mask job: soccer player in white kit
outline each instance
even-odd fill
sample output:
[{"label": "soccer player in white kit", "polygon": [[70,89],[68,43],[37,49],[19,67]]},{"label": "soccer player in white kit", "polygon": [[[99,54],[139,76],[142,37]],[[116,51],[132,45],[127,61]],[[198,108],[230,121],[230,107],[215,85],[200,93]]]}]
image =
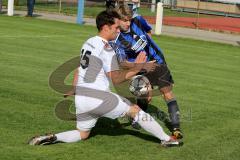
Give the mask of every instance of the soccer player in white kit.
[{"label": "soccer player in white kit", "polygon": [[120,70],[118,64],[115,52],[108,43],[108,41],[114,40],[120,32],[119,27],[119,21],[120,17],[116,11],[103,11],[96,17],[96,24],[99,32],[98,35],[87,40],[83,45],[81,52],[80,66],[78,70],[78,79],[76,89],[75,102],[77,122],[76,126],[76,130],[73,130],[55,134],[50,134],[41,136],[33,137],[29,142],[30,145],[39,145],[52,144],[58,142],[64,142],[69,143],[87,139],[89,137],[91,129],[93,128],[100,117],[107,117],[113,119],[124,116],[128,116],[137,121],[142,128],[161,140],[161,145],[168,147],[169,146],[179,146],[180,142],[165,133],[160,125],[149,114],[144,112],[137,105],[129,103],[129,101],[110,91],[110,83],[117,84],[130,79],[143,69],[151,70],[151,62],[146,63],[146,57],[145,53],[139,54],[135,62],[135,67],[128,70]]}]

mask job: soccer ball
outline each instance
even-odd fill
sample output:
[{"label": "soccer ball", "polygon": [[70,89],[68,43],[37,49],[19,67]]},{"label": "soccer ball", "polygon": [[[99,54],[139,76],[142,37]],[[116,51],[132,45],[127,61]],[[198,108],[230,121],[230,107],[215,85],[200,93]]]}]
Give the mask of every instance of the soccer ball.
[{"label": "soccer ball", "polygon": [[151,85],[147,77],[146,77],[142,75],[138,75],[134,76],[131,80],[129,85],[129,89],[132,94],[137,97],[140,97],[147,96],[149,92],[151,89]]}]

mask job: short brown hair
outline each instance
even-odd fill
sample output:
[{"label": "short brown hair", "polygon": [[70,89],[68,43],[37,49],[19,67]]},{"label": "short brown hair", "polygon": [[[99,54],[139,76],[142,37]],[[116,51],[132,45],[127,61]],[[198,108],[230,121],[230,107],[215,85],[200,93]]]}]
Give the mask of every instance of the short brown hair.
[{"label": "short brown hair", "polygon": [[124,19],[124,17],[128,16],[126,17],[131,18],[132,18],[133,14],[133,11],[128,7],[130,6],[126,5],[122,4],[124,5],[119,5],[118,9],[117,7],[116,9],[119,14],[121,17],[121,19]]}]

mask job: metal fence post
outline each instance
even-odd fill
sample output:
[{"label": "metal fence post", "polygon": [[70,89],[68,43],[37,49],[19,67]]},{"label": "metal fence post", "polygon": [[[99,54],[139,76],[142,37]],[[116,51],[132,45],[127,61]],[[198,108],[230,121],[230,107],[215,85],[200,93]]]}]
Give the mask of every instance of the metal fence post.
[{"label": "metal fence post", "polygon": [[13,16],[14,4],[14,0],[8,0],[8,16]]},{"label": "metal fence post", "polygon": [[83,20],[84,8],[84,0],[78,0],[78,8],[77,21],[78,24],[83,24]]},{"label": "metal fence post", "polygon": [[155,10],[156,0],[152,0],[151,8],[151,12],[155,12]]},{"label": "metal fence post", "polygon": [[163,15],[163,3],[159,2],[157,4],[156,22],[155,29],[155,33],[156,35],[160,35],[162,31],[162,27]]}]

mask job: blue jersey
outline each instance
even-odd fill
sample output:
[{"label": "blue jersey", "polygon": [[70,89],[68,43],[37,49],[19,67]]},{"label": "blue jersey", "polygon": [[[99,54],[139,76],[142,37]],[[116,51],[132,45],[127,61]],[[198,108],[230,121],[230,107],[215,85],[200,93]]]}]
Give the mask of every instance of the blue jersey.
[{"label": "blue jersey", "polygon": [[141,16],[137,14],[136,13],[133,17],[133,20],[131,21],[139,21],[139,22],[141,25],[141,29],[142,29],[146,32],[148,33],[149,32],[153,29],[152,28],[145,19]]},{"label": "blue jersey", "polygon": [[161,50],[149,36],[148,37],[147,31],[149,27],[144,26],[138,16],[132,19],[129,32],[124,33],[120,33],[115,42],[118,49],[117,53],[119,58],[122,59],[126,58],[127,61],[133,62],[136,58],[139,52],[143,51],[147,53],[148,61],[152,60],[156,60],[158,64],[162,64],[166,62],[165,61],[163,54]]}]

